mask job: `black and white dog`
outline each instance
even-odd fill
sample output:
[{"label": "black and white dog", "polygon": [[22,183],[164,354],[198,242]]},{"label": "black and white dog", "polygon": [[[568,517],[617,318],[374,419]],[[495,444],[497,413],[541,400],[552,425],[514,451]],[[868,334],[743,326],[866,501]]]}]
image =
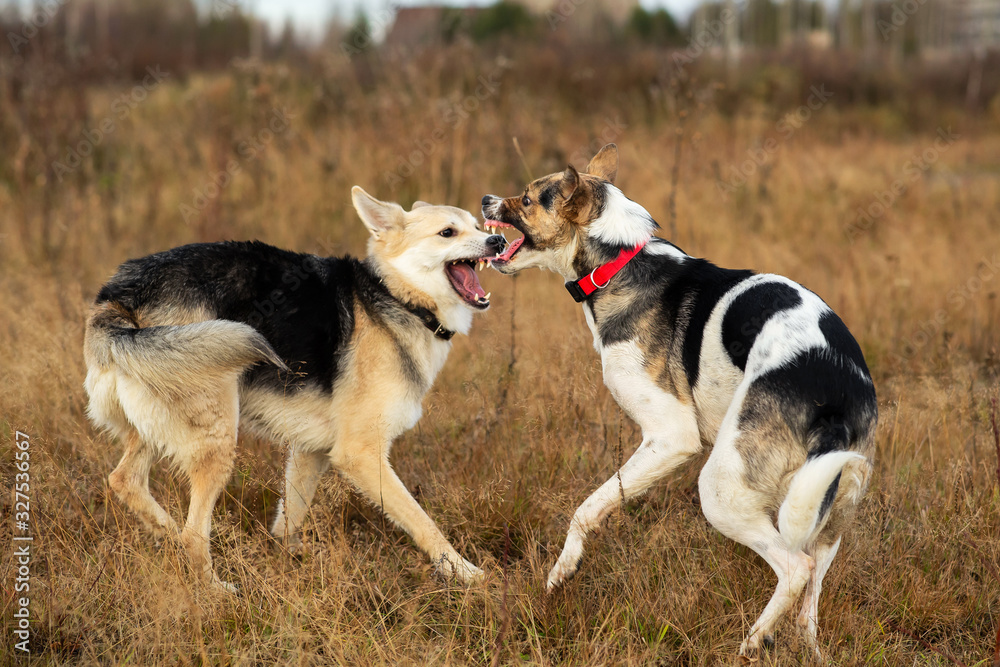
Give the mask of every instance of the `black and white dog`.
[{"label": "black and white dog", "polygon": [[868,484],[877,417],[876,394],[862,352],[840,318],[815,294],[785,277],[719,268],[653,236],[657,225],[646,210],[613,185],[618,169],[618,150],[612,143],[601,150],[582,175],[573,168],[535,180],[520,195],[503,199],[488,194],[482,201],[487,227],[512,227],[524,234],[491,263],[505,275],[536,266],[560,273],[583,309],[602,360],[605,383],[621,406],[642,428],[643,440],[631,458],[575,511],[561,556],[548,577],[550,591],[576,572],[586,537],[621,500],[637,496],[708,444],[715,446],[699,478],[703,514],[720,532],[758,552],[778,575],[777,589],[740,648],[740,655],[757,652],[777,621],[807,588],[798,623],[817,655],[818,600],[822,581],[840,545],[841,536]]}]

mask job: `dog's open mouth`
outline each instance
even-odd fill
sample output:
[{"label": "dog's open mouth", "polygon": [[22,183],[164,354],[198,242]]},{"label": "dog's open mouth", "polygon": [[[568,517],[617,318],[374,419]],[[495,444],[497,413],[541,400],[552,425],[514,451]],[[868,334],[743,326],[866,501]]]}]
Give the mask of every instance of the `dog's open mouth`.
[{"label": "dog's open mouth", "polygon": [[[502,253],[488,259],[491,264],[504,264],[509,263],[517,252],[525,243],[527,239],[527,235],[522,232],[522,236],[512,242],[508,243],[507,247]],[[515,231],[522,231],[513,225],[508,223],[490,219],[488,219],[484,222],[484,226],[487,232],[493,231],[495,234],[498,229],[505,228],[515,229]]]},{"label": "dog's open mouth", "polygon": [[485,292],[477,277],[474,264],[484,261],[479,259],[473,259],[455,261],[446,265],[446,273],[454,288],[466,303],[475,308],[484,309],[490,305],[490,294]]}]

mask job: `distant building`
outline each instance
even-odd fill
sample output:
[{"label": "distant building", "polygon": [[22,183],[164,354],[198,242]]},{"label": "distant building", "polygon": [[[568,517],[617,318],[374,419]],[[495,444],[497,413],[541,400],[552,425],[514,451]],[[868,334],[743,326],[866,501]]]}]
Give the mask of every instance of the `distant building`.
[{"label": "distant building", "polygon": [[427,5],[429,6],[401,7],[397,9],[395,19],[385,38],[385,44],[397,48],[411,49],[439,42],[442,37],[445,24],[446,13],[456,11],[449,7]]}]

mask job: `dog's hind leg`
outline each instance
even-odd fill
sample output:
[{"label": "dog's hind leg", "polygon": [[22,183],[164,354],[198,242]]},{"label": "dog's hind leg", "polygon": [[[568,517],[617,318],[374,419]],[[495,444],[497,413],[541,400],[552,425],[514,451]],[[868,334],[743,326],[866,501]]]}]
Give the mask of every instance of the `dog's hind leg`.
[{"label": "dog's hind leg", "polygon": [[301,527],[309,508],[321,476],[330,466],[329,451],[304,451],[292,446],[289,450],[286,465],[283,498],[279,501],[278,510],[271,529],[272,535],[281,540],[290,550],[297,551],[301,546]]},{"label": "dog's hind leg", "polygon": [[659,419],[657,431],[648,435],[622,468],[593,493],[574,513],[562,552],[556,564],[550,572],[547,583],[547,590],[551,591],[574,574],[582,557],[585,539],[622,500],[628,500],[644,493],[655,483],[700,451],[701,445],[696,421],[693,411],[680,405],[675,399],[670,399],[675,407],[664,419]]},{"label": "dog's hind leg", "polygon": [[831,543],[831,537],[821,534],[820,538],[812,553],[816,564],[811,577],[807,585],[802,607],[797,620],[807,642],[814,652],[817,658],[821,660],[822,656],[819,651],[817,639],[818,631],[818,605],[822,587],[822,581],[837,554],[841,541],[840,535]]},{"label": "dog's hind leg", "polygon": [[703,513],[712,525],[726,536],[754,550],[771,566],[779,579],[773,595],[741,646],[740,655],[755,654],[768,639],[776,622],[797,600],[814,570],[815,560],[804,552],[789,550],[785,540],[775,527],[768,509],[769,497],[748,484],[745,475],[747,467],[733,441],[739,437],[752,437],[725,426],[699,478],[699,490]]},{"label": "dog's hind leg", "polygon": [[209,545],[211,532],[211,518],[214,507],[223,490],[232,470],[232,446],[207,453],[192,460],[192,465],[187,469],[191,482],[191,496],[187,521],[181,533],[181,542],[186,551],[193,571],[199,577],[232,592],[236,591],[235,587],[219,580],[213,569]]},{"label": "dog's hind leg", "polygon": [[[439,571],[447,577],[456,577],[467,584],[483,578],[483,572],[470,562],[461,557],[437,526],[411,495],[376,445],[362,449],[348,461],[337,466],[349,481],[375,505],[381,507],[386,516],[408,533],[422,550],[429,555]],[[380,450],[386,451],[386,445]]]},{"label": "dog's hind leg", "polygon": [[179,533],[177,525],[172,517],[162,508],[149,491],[149,472],[155,456],[155,451],[142,440],[137,432],[131,429],[126,438],[126,450],[118,465],[109,476],[108,480],[110,488],[121,502],[136,514],[157,539],[167,536],[176,537]]},{"label": "dog's hind leg", "polygon": [[237,592],[235,587],[219,579],[213,570],[210,550],[211,522],[213,509],[229,478],[234,464],[237,433],[236,385],[234,380],[233,386],[217,394],[190,399],[184,406],[192,440],[184,444],[178,456],[178,463],[190,480],[190,502],[186,524],[182,530],[180,540],[186,551],[193,571],[198,576],[230,592]]}]

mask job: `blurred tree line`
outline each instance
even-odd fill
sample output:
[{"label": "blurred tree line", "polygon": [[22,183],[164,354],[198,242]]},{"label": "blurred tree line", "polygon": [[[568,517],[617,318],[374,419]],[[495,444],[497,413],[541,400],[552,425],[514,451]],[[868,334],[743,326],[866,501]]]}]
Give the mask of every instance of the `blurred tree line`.
[{"label": "blurred tree line", "polygon": [[190,0],[41,0],[24,11],[12,2],[0,8],[0,33],[4,36],[0,49],[0,63],[57,64],[68,66],[81,78],[117,76],[142,79],[147,67],[156,66],[177,73],[228,66],[234,58],[254,56],[267,59],[296,57],[304,54],[289,24],[272,36],[266,24],[246,12],[241,0],[215,0],[207,7],[200,7]]},{"label": "blurred tree line", "polygon": [[[150,67],[158,67],[181,79],[190,72],[224,68],[243,62],[282,61],[309,73],[320,63],[352,67],[363,82],[373,78],[376,59],[413,60],[453,45],[485,55],[529,56],[543,51],[559,53],[558,62],[580,64],[588,51],[593,52],[595,72],[614,60],[628,64],[627,72],[641,72],[634,53],[645,49],[660,62],[699,62],[699,68],[724,67],[720,75],[734,95],[739,81],[755,81],[754,90],[770,90],[781,85],[767,79],[767,68],[776,65],[809,80],[826,80],[846,91],[838,100],[876,105],[897,99],[935,98],[963,101],[969,109],[993,106],[1000,83],[1000,49],[954,50],[955,16],[941,0],[923,0],[914,13],[894,16],[884,0],[843,3],[837,15],[821,0],[711,0],[700,5],[683,26],[664,9],[648,10],[639,5],[615,18],[604,12],[610,5],[590,0],[562,0],[540,14],[513,0],[502,0],[487,7],[422,6],[358,15],[350,26],[332,20],[318,42],[299,39],[289,23],[278,30],[248,13],[248,0],[39,0],[26,12],[10,2],[0,9],[0,79],[16,83],[46,71],[80,82],[113,79],[142,80]],[[934,45],[942,54],[951,43],[948,57],[908,59],[913,52],[923,55]],[[409,41],[392,39],[401,27],[410,27]],[[948,15],[952,23],[937,21]]]}]

